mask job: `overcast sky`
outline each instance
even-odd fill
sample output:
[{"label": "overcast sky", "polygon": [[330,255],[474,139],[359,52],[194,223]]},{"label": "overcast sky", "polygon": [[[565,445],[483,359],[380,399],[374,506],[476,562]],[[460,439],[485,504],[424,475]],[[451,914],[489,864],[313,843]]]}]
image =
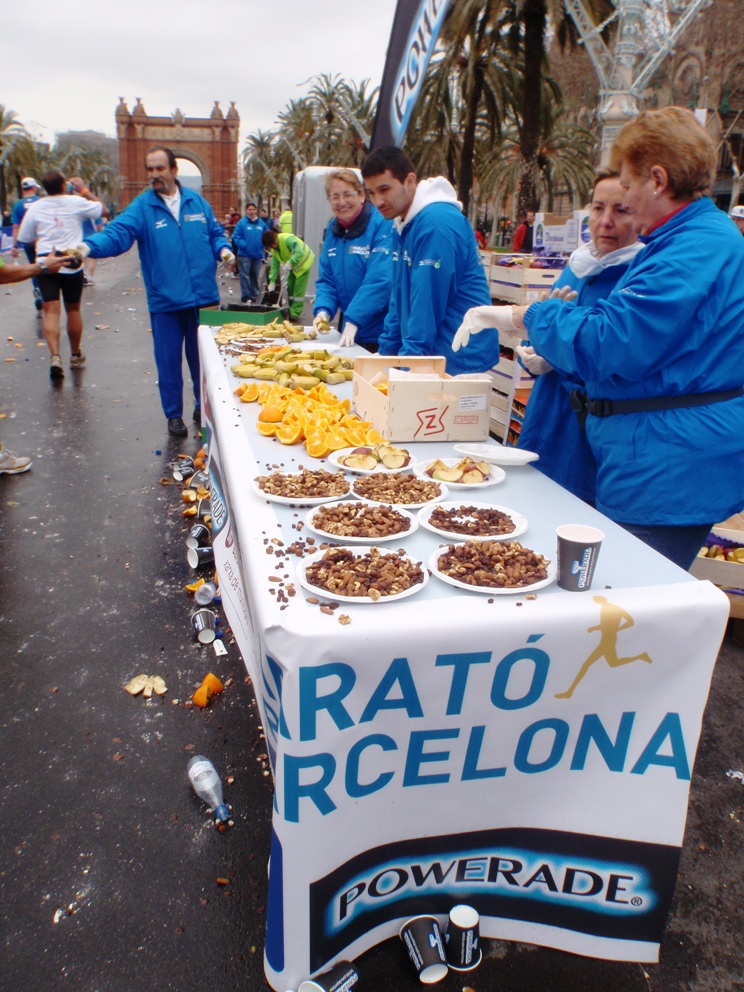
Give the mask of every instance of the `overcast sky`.
[{"label": "overcast sky", "polygon": [[0,103],[13,110],[34,136],[53,143],[55,132],[93,129],[115,138],[114,112],[122,96],[131,111],[140,96],[148,114],[166,116],[179,109],[189,117],[208,117],[216,99],[225,113],[233,100],[241,118],[241,150],[249,132],[272,129],[278,113],[292,100],[306,94],[308,87],[299,85],[318,73],[338,74],[359,84],[364,78],[379,86],[397,0],[270,0],[266,4],[253,0],[186,0],[164,4],[155,0],[95,0],[83,5],[51,0],[9,0],[3,5]]}]

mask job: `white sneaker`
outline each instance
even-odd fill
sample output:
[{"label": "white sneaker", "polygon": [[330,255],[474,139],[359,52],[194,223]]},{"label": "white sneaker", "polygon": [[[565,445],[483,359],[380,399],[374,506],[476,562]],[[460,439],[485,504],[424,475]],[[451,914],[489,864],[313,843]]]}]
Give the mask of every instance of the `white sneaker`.
[{"label": "white sneaker", "polygon": [[61,357],[58,355],[52,355],[50,363],[50,378],[53,380],[61,380],[64,376],[64,370],[62,364]]},{"label": "white sneaker", "polygon": [[0,450],[0,474],[17,474],[25,472],[31,468],[32,462],[30,458],[17,456],[12,452],[6,449]]}]

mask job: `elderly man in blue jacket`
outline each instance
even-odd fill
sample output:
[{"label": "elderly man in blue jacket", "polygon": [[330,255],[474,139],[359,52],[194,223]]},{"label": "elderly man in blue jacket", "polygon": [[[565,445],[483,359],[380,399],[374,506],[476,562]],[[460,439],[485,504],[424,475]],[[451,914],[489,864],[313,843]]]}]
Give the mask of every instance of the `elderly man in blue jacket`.
[{"label": "elderly man in blue jacket", "polygon": [[182,358],[184,350],[192,378],[195,403],[194,420],[200,422],[200,374],[197,336],[199,309],[220,302],[216,273],[216,261],[233,262],[234,257],[222,228],[216,221],[211,207],[201,195],[177,182],[177,159],[170,148],[161,147],[150,150],[145,160],[150,186],[101,232],[86,239],[79,247],[81,255],[96,258],[117,256],[127,252],[137,241],[148,302],[161,401],[171,436],[181,437],[189,434],[183,419],[183,391]]}]

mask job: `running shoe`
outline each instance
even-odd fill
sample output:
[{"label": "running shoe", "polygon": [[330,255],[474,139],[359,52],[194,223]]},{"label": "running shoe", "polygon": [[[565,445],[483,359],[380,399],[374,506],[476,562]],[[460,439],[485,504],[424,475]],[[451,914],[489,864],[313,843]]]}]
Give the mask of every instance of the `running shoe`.
[{"label": "running shoe", "polygon": [[65,375],[60,355],[53,355],[51,359],[50,372],[50,378],[54,381],[63,379]]},{"label": "running shoe", "polygon": [[19,474],[27,471],[31,468],[32,462],[30,458],[17,456],[11,451],[4,449],[0,451],[0,474]]}]

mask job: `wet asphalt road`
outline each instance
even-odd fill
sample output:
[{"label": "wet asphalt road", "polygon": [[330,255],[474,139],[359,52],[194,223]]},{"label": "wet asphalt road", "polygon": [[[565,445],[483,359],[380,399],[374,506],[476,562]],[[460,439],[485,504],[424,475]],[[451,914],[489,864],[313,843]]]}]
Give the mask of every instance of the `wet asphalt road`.
[{"label": "wet asphalt road", "polygon": [[[149,323],[136,254],[99,263],[95,286],[84,295],[86,367],[52,388],[28,283],[0,288],[0,436],[7,447],[35,459],[29,474],[0,477],[0,661],[4,683],[0,716],[0,929],[0,992],[238,992],[267,989],[262,963],[271,792],[259,722],[241,658],[227,631],[225,658],[193,642],[188,621],[194,603],[182,586],[193,577],[185,558],[186,521],[167,463],[180,451],[197,451],[196,431],[181,442],[169,441],[158,399]],[[686,841],[677,891],[658,966],[604,962],[522,945],[485,941],[483,966],[466,976],[452,973],[436,987],[445,992],[739,992],[744,989],[741,937],[744,784],[724,773],[744,768],[740,712],[744,650],[728,637],[719,658],[694,775]],[[186,781],[186,760],[197,752],[209,756],[221,772],[236,826],[219,835]],[[360,958],[361,989],[410,992],[420,988],[396,939]],[[169,689],[163,698],[130,697],[121,687],[138,673],[162,676]],[[209,670],[227,683],[206,711],[184,705]],[[191,424],[190,399],[183,416]]]}]

